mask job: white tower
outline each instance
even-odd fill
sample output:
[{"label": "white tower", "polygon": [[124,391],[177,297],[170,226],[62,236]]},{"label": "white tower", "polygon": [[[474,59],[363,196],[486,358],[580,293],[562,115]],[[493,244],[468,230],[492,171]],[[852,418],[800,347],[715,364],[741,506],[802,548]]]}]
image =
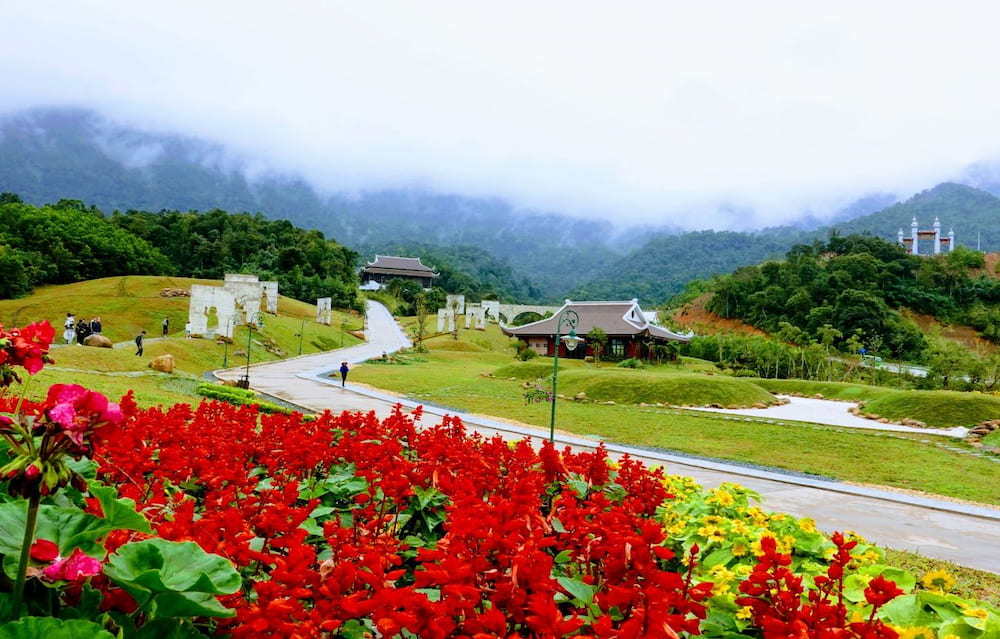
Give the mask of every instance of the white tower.
[{"label": "white tower", "polygon": [[919,250],[918,246],[919,242],[918,225],[917,221],[914,216],[911,223],[911,235],[912,241],[911,250],[911,254],[917,255],[919,254]]},{"label": "white tower", "polygon": [[933,225],[934,237],[933,254],[940,254],[940,250],[941,248],[940,244],[941,224],[938,217],[935,218]]}]

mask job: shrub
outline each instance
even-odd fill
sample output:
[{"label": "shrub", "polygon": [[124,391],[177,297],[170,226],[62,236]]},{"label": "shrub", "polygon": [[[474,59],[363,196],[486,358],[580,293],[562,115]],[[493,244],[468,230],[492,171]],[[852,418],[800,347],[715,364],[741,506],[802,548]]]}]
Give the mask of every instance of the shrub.
[{"label": "shrub", "polygon": [[636,369],[641,369],[645,367],[645,364],[640,360],[636,358],[628,358],[623,360],[618,363],[618,367]]}]

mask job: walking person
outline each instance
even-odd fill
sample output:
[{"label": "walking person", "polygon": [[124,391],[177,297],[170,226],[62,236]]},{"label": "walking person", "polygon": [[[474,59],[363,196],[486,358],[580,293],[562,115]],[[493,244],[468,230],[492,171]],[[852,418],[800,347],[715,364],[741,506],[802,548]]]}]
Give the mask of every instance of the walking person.
[{"label": "walking person", "polygon": [[166,338],[168,334],[169,328],[169,318],[164,317],[162,321],[162,337]]},{"label": "walking person", "polygon": [[346,386],[346,381],[349,370],[348,364],[345,360],[341,364],[339,371],[341,375],[342,381],[342,387]]},{"label": "walking person", "polygon": [[146,330],[142,330],[140,334],[135,338],[135,341],[137,348],[136,356],[142,356],[143,352],[143,339],[146,334]]}]

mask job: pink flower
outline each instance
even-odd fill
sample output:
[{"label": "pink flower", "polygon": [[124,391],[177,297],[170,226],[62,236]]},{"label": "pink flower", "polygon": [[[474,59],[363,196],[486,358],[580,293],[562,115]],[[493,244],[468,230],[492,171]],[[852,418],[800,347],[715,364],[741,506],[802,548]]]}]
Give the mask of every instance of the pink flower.
[{"label": "pink flower", "polygon": [[51,581],[76,581],[101,573],[103,567],[101,562],[85,554],[77,547],[69,558],[59,559],[42,571],[42,576]]},{"label": "pink flower", "polygon": [[50,387],[46,403],[52,407],[48,409],[49,418],[62,426],[68,438],[79,446],[84,446],[84,436],[106,425],[116,425],[123,420],[123,415],[118,404],[110,402],[102,395],[75,384],[57,384]]}]

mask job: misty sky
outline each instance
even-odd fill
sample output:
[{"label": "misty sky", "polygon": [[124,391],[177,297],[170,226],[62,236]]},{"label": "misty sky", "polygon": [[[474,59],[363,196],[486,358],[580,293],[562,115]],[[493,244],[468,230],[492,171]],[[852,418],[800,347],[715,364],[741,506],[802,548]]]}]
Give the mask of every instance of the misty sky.
[{"label": "misty sky", "polygon": [[993,2],[552,2],[118,2],[1,0],[0,113],[42,105],[89,106],[126,124],[214,140],[255,161],[254,166],[302,173],[321,189],[340,190],[411,186],[472,195],[500,195],[517,204],[577,214],[697,228],[744,228],[780,223],[808,210],[820,217],[872,190],[907,196],[956,175],[969,163],[1000,158],[999,5]]}]

